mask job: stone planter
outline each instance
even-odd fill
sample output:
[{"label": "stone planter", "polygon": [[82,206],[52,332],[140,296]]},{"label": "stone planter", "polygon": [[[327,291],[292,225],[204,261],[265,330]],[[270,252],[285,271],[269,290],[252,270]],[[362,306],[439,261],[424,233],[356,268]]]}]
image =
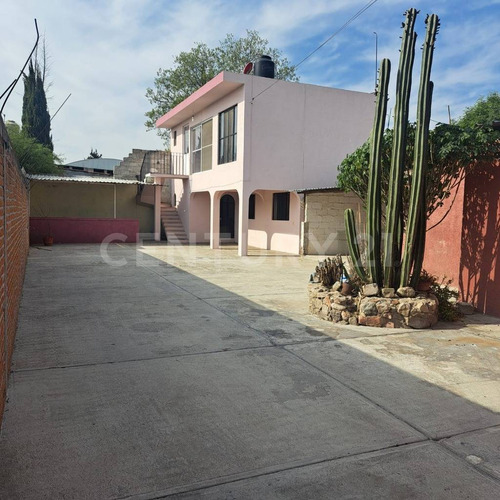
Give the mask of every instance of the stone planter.
[{"label": "stone planter", "polygon": [[361,297],[359,301],[359,315],[358,320],[361,325],[380,327],[399,328],[405,328],[409,327],[418,329],[429,328],[438,322],[438,301],[436,297],[429,293],[418,293],[416,297],[412,298],[394,297],[396,298],[372,297]]},{"label": "stone planter", "polygon": [[[395,293],[386,293],[390,297],[370,296],[362,296],[342,295],[335,286],[331,289],[318,283],[310,283],[308,287],[309,295],[309,308],[310,312],[326,320],[341,324],[361,325],[392,328],[414,328],[419,329],[432,327],[438,320],[438,300],[432,293],[416,292],[412,289],[406,288],[397,290],[399,295]],[[401,295],[414,295],[402,297]]]},{"label": "stone planter", "polygon": [[349,295],[344,295],[337,289],[335,291],[318,283],[311,283],[308,285],[309,295],[309,309],[311,313],[316,315],[323,319],[346,325],[348,324],[357,325],[357,304],[356,297]]}]

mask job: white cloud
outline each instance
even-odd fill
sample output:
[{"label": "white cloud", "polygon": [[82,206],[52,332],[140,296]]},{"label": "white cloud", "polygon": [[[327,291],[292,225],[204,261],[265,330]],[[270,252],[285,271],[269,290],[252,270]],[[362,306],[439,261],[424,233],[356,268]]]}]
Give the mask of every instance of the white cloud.
[{"label": "white cloud", "polygon": [[[56,151],[71,161],[85,157],[93,146],[105,155],[120,158],[127,155],[132,148],[162,148],[161,140],[153,133],[146,133],[144,112],[150,107],[145,96],[146,87],[152,86],[158,67],[168,68],[180,51],[189,49],[198,41],[214,46],[229,32],[241,37],[247,29],[256,29],[295,64],[317,47],[341,26],[368,1],[362,0],[313,0],[309,2],[277,0],[252,2],[220,0],[213,1],[189,0],[181,2],[150,0],[114,0],[103,2],[96,0],[8,0],[2,7],[0,31],[4,40],[1,58],[0,89],[4,89],[16,77],[34,42],[33,18],[37,17],[41,32],[46,34],[51,62],[50,112],[54,112],[68,94],[73,94],[53,122],[52,128]],[[498,60],[500,30],[498,1],[486,1],[457,9],[453,0],[444,0],[437,5],[429,0],[417,0],[416,7],[422,11],[419,17],[419,45],[423,37],[423,20],[426,13],[438,8],[443,23],[437,46],[433,74],[436,84],[434,109],[436,117],[447,116],[446,104],[450,104],[455,116],[485,93],[500,81],[500,72]],[[374,30],[378,33],[379,49],[377,58],[389,57],[393,65],[393,86],[398,57],[400,25],[407,2],[402,0],[380,0],[300,67],[299,72],[304,82],[371,92],[374,78]],[[23,87],[21,81],[4,110],[7,118],[20,121]]]}]

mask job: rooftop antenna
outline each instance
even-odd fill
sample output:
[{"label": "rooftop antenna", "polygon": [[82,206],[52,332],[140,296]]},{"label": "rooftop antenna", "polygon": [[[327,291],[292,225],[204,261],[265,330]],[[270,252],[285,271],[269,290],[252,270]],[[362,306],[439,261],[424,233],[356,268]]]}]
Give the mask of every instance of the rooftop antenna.
[{"label": "rooftop antenna", "polygon": [[373,32],[373,33],[375,36],[375,92],[377,88],[378,63],[378,36],[377,32]]}]

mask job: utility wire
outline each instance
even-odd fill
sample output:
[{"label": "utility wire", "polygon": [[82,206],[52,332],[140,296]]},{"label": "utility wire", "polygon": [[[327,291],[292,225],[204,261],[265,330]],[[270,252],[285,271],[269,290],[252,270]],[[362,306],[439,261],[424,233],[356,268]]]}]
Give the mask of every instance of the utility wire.
[{"label": "utility wire", "polygon": [[40,37],[36,18],[34,20],[36,32],[36,40],[34,46],[27,59],[16,80],[13,81],[4,93],[2,93],[2,98],[8,90],[8,93],[6,97],[0,110],[0,115],[1,115],[6,104],[12,92],[23,74],[24,70],[26,67],[37,47]]},{"label": "utility wire", "polygon": [[[372,0],[369,2],[357,12],[347,21],[328,38],[309,54],[304,58],[293,68],[296,69],[323,47],[328,43],[336,36],[346,28],[354,21],[359,17],[367,10],[379,0]],[[252,103],[258,97],[271,88],[280,81],[276,79],[273,83],[262,91],[252,98]]]},{"label": "utility wire", "polygon": [[[61,109],[66,103],[71,96],[72,94],[70,93],[59,107],[54,114],[50,119],[49,124],[48,122],[42,130],[42,131],[46,131],[45,130],[56,116]],[[33,154],[33,152],[31,148],[26,151],[22,157],[18,158],[17,158],[19,166],[21,167],[25,160],[30,159],[30,158]]]}]

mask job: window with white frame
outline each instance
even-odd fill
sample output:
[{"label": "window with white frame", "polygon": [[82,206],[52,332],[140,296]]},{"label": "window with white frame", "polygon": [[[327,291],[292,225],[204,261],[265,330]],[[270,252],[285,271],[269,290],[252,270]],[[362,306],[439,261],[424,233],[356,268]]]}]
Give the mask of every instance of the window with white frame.
[{"label": "window with white frame", "polygon": [[195,173],[212,169],[212,135],[213,125],[212,119],[196,126],[191,129],[191,152],[192,150],[191,172]]},{"label": "window with white frame", "polygon": [[219,133],[218,164],[222,164],[232,162],[236,160],[237,150],[237,107],[236,105],[218,114],[219,116]]}]

